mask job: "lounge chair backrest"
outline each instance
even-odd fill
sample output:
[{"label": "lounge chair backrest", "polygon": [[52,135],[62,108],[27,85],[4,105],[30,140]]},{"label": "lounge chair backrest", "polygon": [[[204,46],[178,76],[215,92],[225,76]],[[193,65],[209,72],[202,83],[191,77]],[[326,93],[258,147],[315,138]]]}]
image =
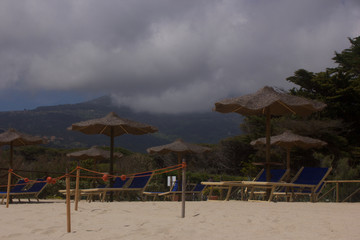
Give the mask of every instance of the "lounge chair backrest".
[{"label": "lounge chair backrest", "polygon": [[[305,184],[314,185],[317,187],[313,190],[317,193],[322,189],[324,182],[325,178],[328,176],[332,169],[333,168],[313,168],[305,167],[294,182],[294,183],[299,184]],[[304,193],[308,190],[303,190]]]},{"label": "lounge chair backrest", "polygon": [[177,179],[172,186],[170,190],[171,191],[178,191],[179,187],[179,183],[178,185],[179,181]]},{"label": "lounge chair backrest", "polygon": [[259,179],[264,172],[266,170],[264,168],[260,170],[260,171],[257,175],[253,180],[254,181],[259,181],[256,179]]},{"label": "lounge chair backrest", "polygon": [[205,187],[206,186],[200,183],[199,183],[197,184],[196,184],[192,191],[196,192],[200,192],[204,190]]},{"label": "lounge chair backrest", "polygon": [[153,172],[143,172],[145,173],[137,174],[135,175],[131,183],[128,188],[145,188],[148,183],[150,180],[152,176]]},{"label": "lounge chair backrest", "polygon": [[26,185],[24,180],[22,179],[21,178],[11,190],[10,192],[14,193],[16,192],[20,192]]},{"label": "lounge chair backrest", "polygon": [[302,171],[303,171],[304,167],[301,167],[298,171],[292,178],[290,182],[290,183],[294,183],[297,178],[298,178]]},{"label": "lounge chair backrest", "polygon": [[296,184],[304,184],[315,185],[319,184],[326,174],[328,172],[329,168],[315,168],[305,167],[294,182]]},{"label": "lounge chair backrest", "polygon": [[113,188],[121,188],[128,182],[129,178],[127,178],[124,180],[123,181],[120,177],[116,177],[114,182],[113,184]]},{"label": "lounge chair backrest", "polygon": [[28,189],[25,191],[23,192],[38,192],[42,190],[45,186],[47,184],[46,180],[42,179],[37,179],[35,183]]},{"label": "lounge chair backrest", "polygon": [[[270,182],[278,182],[282,180],[284,176],[287,171],[286,169],[272,169],[270,170],[271,176]],[[256,181],[262,182],[266,182],[267,180],[266,175],[266,171],[263,171]]]}]

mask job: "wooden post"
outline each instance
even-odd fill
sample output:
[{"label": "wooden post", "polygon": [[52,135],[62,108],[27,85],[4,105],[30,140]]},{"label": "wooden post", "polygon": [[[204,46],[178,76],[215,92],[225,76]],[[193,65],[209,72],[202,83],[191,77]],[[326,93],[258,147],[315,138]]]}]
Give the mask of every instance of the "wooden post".
[{"label": "wooden post", "polygon": [[9,206],[10,198],[10,191],[11,181],[12,169],[9,169],[8,174],[8,178],[7,193],[7,197],[6,208],[10,207]]},{"label": "wooden post", "polygon": [[11,166],[9,166],[12,170],[13,166],[13,142],[11,142],[10,147],[10,160],[9,165]]},{"label": "wooden post", "polygon": [[78,209],[78,204],[80,195],[79,188],[80,171],[80,170],[79,166],[77,166],[76,176],[76,180],[75,195],[75,211],[79,210]]},{"label": "wooden post", "polygon": [[[177,173],[177,176],[178,186],[182,186],[180,185],[181,181],[181,170],[179,169]],[[178,163],[179,164],[183,163],[182,162],[182,155],[179,151],[179,153],[177,153]]]},{"label": "wooden post", "polygon": [[270,164],[269,166],[270,160],[270,145],[271,125],[270,118],[271,118],[269,106],[265,108],[266,120],[266,166],[265,164],[266,170],[266,181],[269,182],[270,182],[271,178],[270,173]]},{"label": "wooden post", "polygon": [[[266,170],[266,181],[269,182],[270,182],[271,178],[270,163],[270,147],[271,141],[270,143],[271,128],[271,124],[270,117],[271,119],[270,108],[268,107],[265,108],[266,120],[266,162],[265,166]],[[266,200],[269,198],[270,194],[270,189],[267,189],[265,198]]]},{"label": "wooden post", "polygon": [[337,181],[336,186],[336,202],[339,202],[339,184]]},{"label": "wooden post", "polygon": [[67,226],[67,231],[68,233],[71,232],[71,218],[70,201],[70,178],[68,174],[68,170],[66,170],[66,206]]},{"label": "wooden post", "polygon": [[290,153],[291,149],[288,145],[287,150],[287,158],[286,156],[287,162],[287,169],[290,170]]},{"label": "wooden post", "polygon": [[[115,132],[114,127],[111,127],[110,138],[110,159],[109,174],[112,176],[109,179],[109,184],[110,188],[114,186],[113,185],[114,181],[112,177],[114,174],[113,170],[114,160],[114,138]],[[110,202],[113,202],[113,191],[110,191]]]},{"label": "wooden post", "polygon": [[184,158],[182,161],[183,165],[182,174],[182,212],[181,217],[184,218],[185,216],[185,198],[186,182],[186,162]]}]

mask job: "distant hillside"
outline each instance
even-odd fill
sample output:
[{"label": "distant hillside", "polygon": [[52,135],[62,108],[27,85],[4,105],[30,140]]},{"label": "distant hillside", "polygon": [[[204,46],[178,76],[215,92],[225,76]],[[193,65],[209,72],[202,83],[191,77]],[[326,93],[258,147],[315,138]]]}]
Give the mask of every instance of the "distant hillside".
[{"label": "distant hillside", "polygon": [[120,136],[115,139],[115,145],[123,147],[133,151],[141,152],[145,152],[146,148],[162,144],[166,144],[178,138],[181,138],[188,142],[197,143],[216,143],[220,140],[227,137],[241,134],[239,127],[242,120],[242,116],[238,114],[223,114],[215,112],[199,113],[177,114],[155,114],[134,112],[128,108],[115,106],[108,95],[90,101],[76,104],[71,104],[43,107],[39,107],[33,110],[18,111],[0,112],[0,130],[4,131],[10,128],[14,128],[22,132],[34,135],[45,136],[52,141],[48,144],[53,147],[71,148],[78,147],[89,147],[93,145],[109,145],[109,137],[101,135],[86,135],[79,132],[66,130],[73,123],[85,120],[102,117],[113,111],[121,117],[140,122],[152,125],[158,128],[159,132],[154,134],[139,136],[126,135]]}]

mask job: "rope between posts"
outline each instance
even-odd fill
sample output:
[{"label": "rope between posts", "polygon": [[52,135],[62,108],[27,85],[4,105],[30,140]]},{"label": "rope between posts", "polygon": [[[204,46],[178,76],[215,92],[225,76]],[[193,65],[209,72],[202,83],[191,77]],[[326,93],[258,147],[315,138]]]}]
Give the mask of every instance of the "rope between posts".
[{"label": "rope between posts", "polygon": [[[80,178],[103,178],[103,180],[105,175],[106,175],[106,178],[118,178],[116,177],[125,178],[129,178],[144,177],[153,175],[157,175],[166,173],[174,171],[179,170],[186,167],[186,164],[182,163],[180,164],[179,164],[151,171],[146,171],[142,172],[134,173],[123,175],[116,175],[104,174],[103,172],[100,172],[84,168],[80,166],[77,166],[72,172],[76,171],[78,169],[82,170],[96,174],[102,175],[102,177],[94,177],[84,176],[80,176]],[[145,174],[148,173],[150,174]]]},{"label": "rope between posts", "polygon": [[[20,179],[24,179],[25,183],[16,184],[12,184],[9,186],[25,185],[29,184],[29,182],[37,183],[38,182],[45,182],[54,184],[55,183],[59,180],[66,177],[67,176],[72,177],[76,177],[78,176],[72,174],[78,169],[83,170],[92,173],[100,175],[102,175],[102,177],[91,176],[81,175],[78,177],[83,178],[94,179],[98,179],[102,178],[104,180],[108,178],[115,178],[119,177],[123,179],[124,178],[129,178],[144,177],[154,175],[158,175],[171,172],[182,169],[182,168],[186,168],[186,163],[182,163],[180,164],[158,169],[151,171],[147,171],[118,176],[120,175],[111,175],[96,171],[88,169],[78,166],[70,172],[69,173],[56,178],[54,178],[48,177],[45,181],[30,180],[14,172],[12,168],[7,171]],[[0,187],[5,187],[9,185],[7,185],[0,185]],[[105,174],[107,176],[104,178]],[[145,173],[150,173],[148,174]]]}]

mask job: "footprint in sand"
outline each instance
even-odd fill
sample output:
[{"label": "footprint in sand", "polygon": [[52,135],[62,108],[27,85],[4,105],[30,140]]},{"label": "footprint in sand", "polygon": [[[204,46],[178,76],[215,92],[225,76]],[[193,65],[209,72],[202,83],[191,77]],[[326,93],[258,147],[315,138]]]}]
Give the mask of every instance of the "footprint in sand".
[{"label": "footprint in sand", "polygon": [[33,233],[38,233],[44,230],[42,229],[34,229],[30,232]]},{"label": "footprint in sand", "polygon": [[91,210],[91,212],[95,212],[97,215],[101,214],[105,214],[109,211],[101,209],[100,209],[95,209]]},{"label": "footprint in sand", "polygon": [[84,230],[87,232],[98,232],[102,230],[102,228],[98,228],[100,229],[92,229]]},{"label": "footprint in sand", "polygon": [[18,239],[20,235],[21,236],[23,234],[19,233],[13,233],[8,235],[4,238],[1,239],[12,239],[10,238]]},{"label": "footprint in sand", "polygon": [[59,227],[50,227],[46,229],[46,230],[41,232],[41,234],[46,235],[53,233],[55,233],[58,228]]}]

